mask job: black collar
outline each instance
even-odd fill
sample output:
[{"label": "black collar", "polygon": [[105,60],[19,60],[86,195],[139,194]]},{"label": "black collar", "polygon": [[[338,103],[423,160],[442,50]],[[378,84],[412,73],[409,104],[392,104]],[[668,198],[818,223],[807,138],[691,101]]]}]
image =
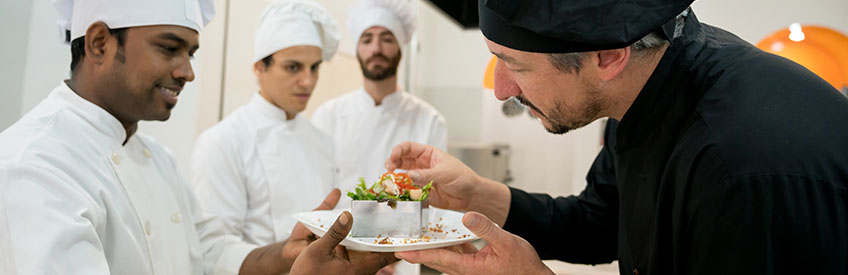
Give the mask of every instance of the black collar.
[{"label": "black collar", "polygon": [[701,25],[694,14],[690,12],[686,19],[682,35],[674,40],[667,49],[653,73],[622,119],[617,130],[616,143],[616,152],[621,153],[656,138],[660,135],[676,134],[696,101],[685,90],[694,82],[692,70],[693,65],[686,61],[691,55],[686,53],[697,52],[703,45],[703,36],[700,32]]}]

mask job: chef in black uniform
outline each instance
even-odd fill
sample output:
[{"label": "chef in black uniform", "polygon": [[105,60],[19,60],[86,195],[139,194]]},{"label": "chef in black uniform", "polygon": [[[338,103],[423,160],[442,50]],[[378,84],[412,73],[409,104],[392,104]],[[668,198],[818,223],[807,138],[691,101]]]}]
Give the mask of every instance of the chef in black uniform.
[{"label": "chef in black uniform", "polygon": [[412,143],[399,144],[387,161],[387,169],[408,169],[415,182],[434,181],[431,205],[468,212],[462,222],[490,243],[478,252],[469,246],[395,254],[399,258],[422,263],[452,274],[518,274],[550,272],[539,259],[556,259],[574,263],[597,264],[618,260],[621,274],[848,274],[848,142],[848,100],[820,78],[798,64],[760,50],[727,31],[700,22],[689,7],[692,0],[619,1],[480,0],[480,25],[490,51],[499,57],[495,72],[495,95],[502,100],[514,96],[524,103],[551,133],[561,134],[607,116],[621,122],[610,124],[604,146],[587,177],[587,188],[578,196],[553,198],[544,194],[532,194],[480,177],[453,157],[434,148]]}]

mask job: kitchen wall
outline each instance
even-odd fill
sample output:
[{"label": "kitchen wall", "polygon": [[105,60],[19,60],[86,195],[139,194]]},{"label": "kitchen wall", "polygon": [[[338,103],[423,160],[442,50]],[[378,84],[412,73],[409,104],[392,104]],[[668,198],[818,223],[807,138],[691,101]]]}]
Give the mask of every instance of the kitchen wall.
[{"label": "kitchen wall", "polygon": [[[419,11],[419,31],[412,46],[404,54],[404,63],[409,62],[408,75],[401,73],[403,79],[409,79],[409,91],[433,104],[447,118],[450,144],[507,142],[513,147],[510,169],[515,180],[511,184],[531,191],[560,195],[577,194],[585,185],[583,177],[600,146],[601,121],[560,137],[546,133],[536,120],[524,115],[514,118],[507,118],[500,114],[500,104],[490,92],[482,89],[483,74],[490,55],[478,30],[462,30],[427,2],[414,0],[413,4]],[[186,171],[195,136],[247,101],[257,88],[251,68],[253,33],[258,15],[268,0],[216,0],[217,15],[201,36],[202,47],[193,63],[197,79],[187,85],[169,122],[141,122],[140,131],[158,139],[172,150],[181,168]],[[0,1],[0,79],[2,100],[0,104],[0,129],[4,129],[38,103],[63,79],[67,78],[70,55],[68,46],[61,44],[55,22],[57,17],[50,0]],[[848,34],[848,0],[797,1],[791,0],[698,0],[692,6],[701,21],[727,29],[752,43],[794,22],[823,25]],[[321,0],[339,22],[343,36],[339,55],[322,66],[321,77],[305,115],[309,116],[317,105],[331,98],[361,86],[361,78],[353,49],[354,43],[347,32],[345,22],[347,8],[353,1]],[[615,268],[607,268],[608,272],[615,274]]]},{"label": "kitchen wall", "polygon": [[28,37],[32,5],[31,3],[24,1],[4,1],[0,3],[0,17],[4,21],[0,26],[0,36],[5,41],[0,44],[0,64],[10,64],[8,65],[0,65],[0,83],[3,87],[0,91],[2,98],[0,101],[0,129],[4,129],[13,123],[18,117],[21,111],[21,107],[23,82],[24,72],[20,66],[11,66],[12,64],[17,65],[25,64],[27,55]]},{"label": "kitchen wall", "polygon": [[[479,30],[461,30],[426,1],[416,0],[412,3],[419,11],[419,30],[414,45],[404,53],[405,62],[412,60],[408,75],[401,73],[402,77],[409,80],[409,90],[432,104],[447,117],[450,144],[508,142],[513,148],[511,171],[514,178],[513,185],[535,191],[558,195],[573,194],[582,189],[582,179],[599,147],[601,124],[595,123],[575,132],[560,136],[548,135],[535,120],[524,115],[514,118],[506,118],[499,113],[500,104],[490,93],[480,88],[485,67],[490,57]],[[158,139],[171,148],[180,165],[186,167],[194,139],[198,134],[247,101],[257,88],[251,69],[253,34],[257,18],[267,0],[238,1],[216,0],[218,14],[201,36],[202,47],[193,63],[197,77],[196,81],[187,85],[169,122],[145,122],[141,124],[141,131]],[[50,0],[2,1],[0,5],[0,30],[4,41],[0,47],[0,80],[3,99],[0,103],[0,129],[4,129],[39,102],[63,79],[67,77],[70,58],[68,46],[61,44],[55,23],[56,15]],[[773,32],[794,22],[824,25],[848,34],[848,0],[795,1],[785,0],[752,0],[746,1],[716,0],[698,0],[692,6],[701,21],[727,29],[753,43]],[[345,19],[347,8],[353,1],[319,0],[339,21],[343,37],[339,54],[322,67],[322,75],[305,115],[309,116],[316,106],[330,98],[360,86],[361,79],[353,50],[354,44],[346,30]]]},{"label": "kitchen wall", "polygon": [[[435,106],[447,117],[450,143],[482,143],[505,142],[511,145],[513,153],[510,167],[514,180],[511,185],[533,191],[559,195],[577,194],[585,185],[584,176],[601,145],[602,123],[598,122],[559,137],[546,133],[537,121],[525,115],[514,118],[507,118],[500,114],[500,104],[490,92],[481,89],[484,71],[490,56],[479,30],[464,31],[428,3],[420,2],[420,17],[419,46],[416,68],[418,72],[415,84],[420,95]],[[842,0],[798,1],[784,0],[761,0],[743,1],[717,0],[698,0],[692,6],[700,21],[724,28],[753,43],[794,22],[828,26],[848,35],[848,1]]]}]

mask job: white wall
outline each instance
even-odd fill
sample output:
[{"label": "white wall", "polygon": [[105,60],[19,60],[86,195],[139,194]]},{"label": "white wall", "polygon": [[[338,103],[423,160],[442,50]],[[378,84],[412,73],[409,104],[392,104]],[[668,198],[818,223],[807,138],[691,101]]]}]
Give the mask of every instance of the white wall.
[{"label": "white wall", "polygon": [[802,24],[824,25],[848,35],[848,0],[821,0],[809,1],[787,0],[752,0],[742,1],[720,0],[698,0],[691,6],[701,22],[709,24],[723,28],[754,44],[777,30],[786,28],[792,23],[798,22]]},{"label": "white wall", "polygon": [[[479,30],[463,31],[427,2],[419,0],[420,29],[419,34],[420,44],[415,83],[422,98],[429,101],[445,115],[448,121],[449,142],[506,142],[512,146],[511,172],[515,180],[511,185],[533,191],[560,195],[575,194],[585,187],[584,176],[600,146],[602,131],[601,123],[594,123],[580,130],[561,136],[550,135],[544,131],[537,121],[524,115],[514,118],[507,118],[499,114],[500,103],[488,92],[481,92],[483,74],[490,56]],[[848,1],[842,0],[796,1],[788,0],[758,0],[746,1],[716,0],[700,0],[693,3],[693,9],[701,21],[724,28],[753,43],[794,22],[823,25],[848,34]]]},{"label": "white wall", "polygon": [[[582,188],[582,178],[598,147],[600,126],[596,124],[561,137],[546,134],[536,121],[525,116],[507,120],[496,111],[500,103],[481,90],[484,69],[490,57],[479,30],[462,31],[426,1],[416,0],[415,5],[419,10],[418,46],[405,55],[405,60],[416,60],[411,78],[413,91],[441,111],[448,118],[449,142],[482,142],[507,141],[513,145],[512,172],[516,179],[514,184],[531,190],[560,194],[574,193]],[[252,55],[253,29],[265,0],[230,1],[231,23],[226,27],[224,20],[226,0],[216,0],[218,15],[201,36],[202,46],[194,63],[197,76],[196,81],[187,85],[169,122],[143,122],[140,130],[157,138],[172,149],[180,165],[185,167],[196,135],[218,120],[223,83],[225,114],[244,103],[255,88],[249,60]],[[50,0],[0,1],[0,28],[4,41],[0,47],[0,78],[3,100],[0,104],[0,129],[4,129],[41,100],[63,79],[67,78],[70,57],[68,45],[60,44],[55,11]],[[794,22],[824,25],[848,34],[848,0],[795,1],[785,0],[753,0],[749,1],[699,0],[692,6],[701,21],[725,28],[754,43],[771,33]],[[314,97],[307,109],[307,115],[322,101],[359,86],[361,79],[353,52],[353,42],[346,30],[345,19],[347,8],[354,1],[321,0],[339,22],[343,36],[339,55],[325,66]],[[223,56],[225,27],[229,28],[230,36],[227,42],[227,57]],[[225,57],[227,61],[226,74],[223,66]]]},{"label": "white wall", "polygon": [[0,64],[5,64],[0,66],[0,83],[2,87],[0,94],[3,100],[0,100],[0,129],[4,129],[11,125],[17,118],[21,110],[21,106],[23,83],[24,71],[18,65],[26,63],[28,44],[29,25],[31,14],[32,4],[25,1],[2,1],[0,4],[0,17],[3,21],[0,25],[0,35],[5,41],[0,44]]}]

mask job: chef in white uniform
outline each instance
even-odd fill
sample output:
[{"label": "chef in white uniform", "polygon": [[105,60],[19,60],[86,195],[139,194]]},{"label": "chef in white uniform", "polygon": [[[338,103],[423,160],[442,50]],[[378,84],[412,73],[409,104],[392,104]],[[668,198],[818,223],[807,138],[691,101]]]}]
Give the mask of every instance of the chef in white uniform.
[{"label": "chef in white uniform", "polygon": [[184,83],[194,79],[188,58],[196,50],[197,34],[215,13],[211,1],[185,1],[163,0],[149,1],[104,0],[100,1],[54,1],[60,16],[59,23],[67,42],[72,44],[72,78],[59,83],[50,95],[0,135],[0,193],[7,212],[11,249],[0,254],[11,261],[17,274],[204,274],[204,253],[209,249],[220,251],[240,243],[212,230],[203,236],[219,240],[202,243],[194,224],[208,221],[205,217],[195,216],[196,205],[191,191],[181,178],[169,151],[154,140],[135,132],[138,120],[166,120]]},{"label": "chef in white uniform", "polygon": [[[0,135],[0,216],[5,215],[0,224],[0,270],[5,274],[222,274],[260,274],[285,272],[281,242],[259,248],[226,233],[221,219],[203,214],[189,185],[181,176],[168,150],[151,138],[135,133],[139,120],[167,120],[185,83],[195,79],[189,59],[198,48],[198,33],[215,14],[211,0],[59,0],[54,2],[61,18],[59,22],[65,41],[72,45],[71,79],[59,83],[50,95]],[[322,238],[311,244],[293,265],[307,267],[321,267],[327,270],[375,270],[391,260],[385,255],[376,255],[357,264],[345,259],[313,256],[332,254],[340,238]],[[343,232],[351,219],[344,217],[330,229]],[[301,274],[315,273],[316,268],[303,268]]]},{"label": "chef in white uniform", "polygon": [[[444,117],[432,106],[398,87],[397,70],[402,54],[401,47],[409,42],[415,29],[415,17],[406,0],[366,0],[354,4],[350,10],[347,22],[351,34],[356,40],[356,50],[363,76],[363,87],[322,104],[313,115],[312,122],[332,137],[335,151],[335,157],[340,169],[339,186],[343,193],[353,190],[361,176],[371,183],[385,172],[385,161],[394,146],[404,141],[414,141],[446,149],[446,126]],[[344,195],[338,207],[349,207],[350,199]]]},{"label": "chef in white uniform", "polygon": [[260,16],[255,38],[254,69],[260,89],[247,104],[239,108],[219,123],[202,133],[196,143],[192,160],[192,184],[203,208],[221,217],[227,233],[255,245],[264,245],[287,240],[296,222],[292,214],[312,210],[336,185],[337,168],[334,164],[331,139],[301,115],[317,82],[321,63],[330,59],[335,54],[340,38],[335,21],[323,7],[313,1],[277,1],[269,4]]}]

